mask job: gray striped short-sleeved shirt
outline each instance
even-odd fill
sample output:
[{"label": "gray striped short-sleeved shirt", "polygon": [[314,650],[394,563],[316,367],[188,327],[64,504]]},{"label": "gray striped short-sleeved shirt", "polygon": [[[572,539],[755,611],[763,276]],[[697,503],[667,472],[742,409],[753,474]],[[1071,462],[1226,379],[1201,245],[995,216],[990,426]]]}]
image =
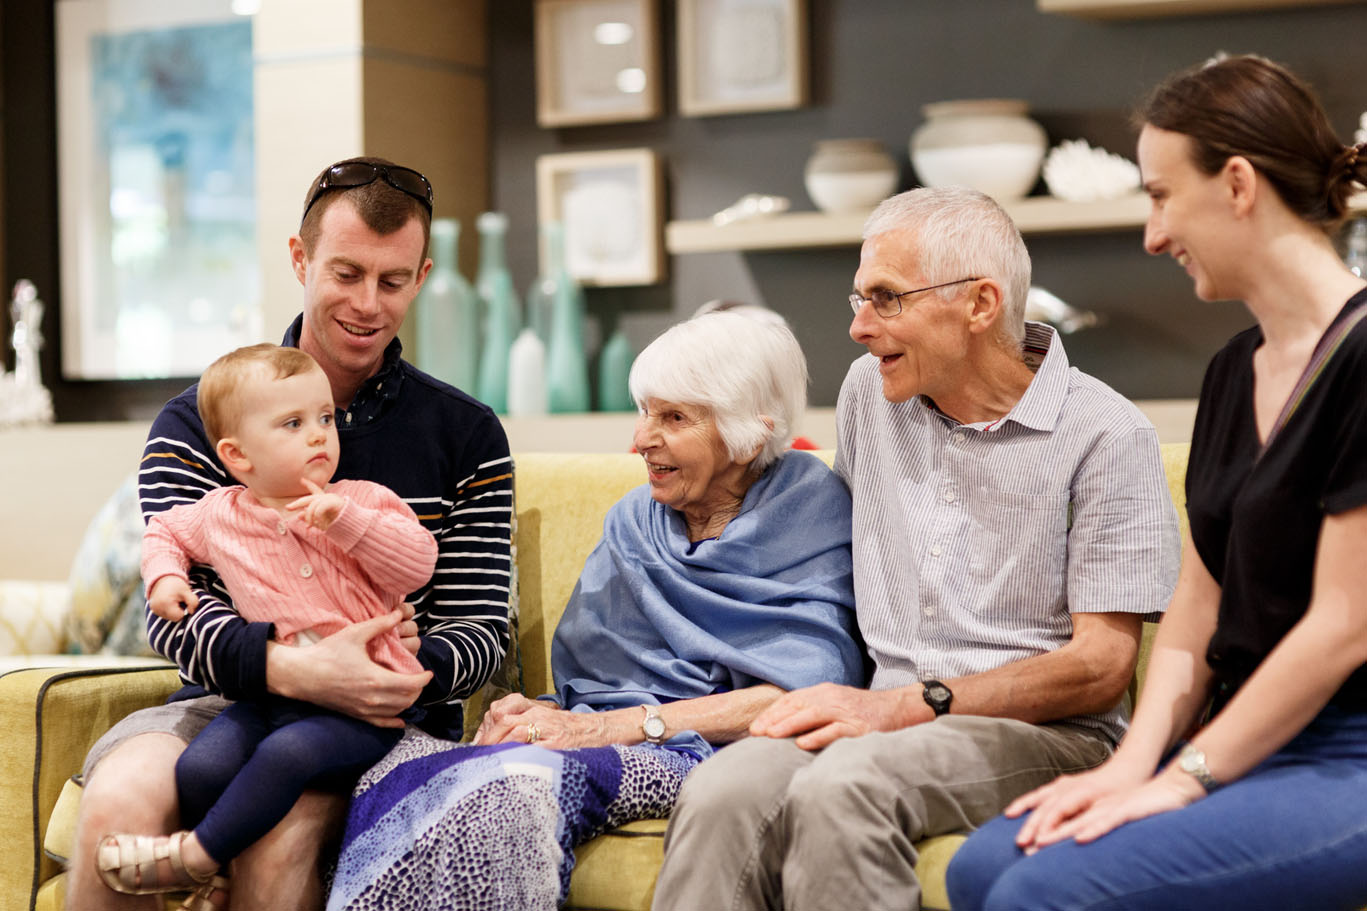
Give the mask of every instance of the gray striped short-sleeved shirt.
[{"label": "gray striped short-sleeved shirt", "polygon": [[[1060,340],[1049,326],[1028,322],[1024,355],[1036,372],[1025,394],[1005,417],[989,424],[957,424],[918,396],[897,404],[884,399],[877,358],[867,355],[853,362],[839,394],[837,470],[853,495],[854,570],[858,621],[875,667],[871,688],[883,689],[981,672],[1058,648],[1072,637],[1071,612],[1133,612],[1157,620],[1172,594],[1180,559],[1178,528],[1153,427],[1134,405],[1100,381],[1070,367]],[[1122,705],[1107,713],[1070,719],[1103,730],[1117,741],[1127,725]]]}]

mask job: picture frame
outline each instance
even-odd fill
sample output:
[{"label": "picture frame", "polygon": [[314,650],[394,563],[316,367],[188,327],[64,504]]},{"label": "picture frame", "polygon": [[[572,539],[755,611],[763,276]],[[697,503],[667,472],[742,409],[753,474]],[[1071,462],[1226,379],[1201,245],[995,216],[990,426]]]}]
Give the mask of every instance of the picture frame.
[{"label": "picture frame", "polygon": [[648,120],[661,116],[662,108],[658,0],[536,0],[534,30],[537,109],[538,125],[552,127]]},{"label": "picture frame", "polygon": [[[539,222],[559,221],[564,227],[566,269],[585,286],[623,286],[655,284],[664,279],[662,162],[658,153],[648,147],[617,150],[542,155],[537,158],[537,206]],[[547,252],[541,251],[543,264]]]},{"label": "picture frame", "polygon": [[809,101],[807,0],[678,0],[677,46],[679,71],[678,104],[681,115],[692,117],[798,108]]},{"label": "picture frame", "polygon": [[197,376],[217,355],[262,338],[261,277],[256,228],[252,20],[233,11],[231,0],[59,0],[55,3],[58,143],[58,191],[62,375],[75,379],[128,379]]}]

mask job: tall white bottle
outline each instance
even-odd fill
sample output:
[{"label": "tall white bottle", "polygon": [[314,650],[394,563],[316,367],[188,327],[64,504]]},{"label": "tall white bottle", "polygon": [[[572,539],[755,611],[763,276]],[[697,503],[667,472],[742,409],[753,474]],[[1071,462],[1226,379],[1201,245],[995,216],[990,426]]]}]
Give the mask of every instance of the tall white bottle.
[{"label": "tall white bottle", "polygon": [[544,416],[548,409],[548,397],[546,375],[545,347],[534,329],[527,327],[522,329],[511,347],[509,357],[508,396],[508,414],[513,417]]}]

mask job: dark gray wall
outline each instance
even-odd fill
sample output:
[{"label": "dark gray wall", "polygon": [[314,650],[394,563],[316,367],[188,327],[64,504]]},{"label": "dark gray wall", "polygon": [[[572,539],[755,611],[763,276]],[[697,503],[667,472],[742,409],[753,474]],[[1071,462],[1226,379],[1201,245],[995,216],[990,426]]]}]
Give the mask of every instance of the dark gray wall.
[{"label": "dark gray wall", "polygon": [[[1198,62],[1218,50],[1261,53],[1291,66],[1318,89],[1342,138],[1349,139],[1367,102],[1367,59],[1352,36],[1367,36],[1367,5],[1104,23],[1037,13],[1031,0],[810,0],[812,103],[802,110],[692,119],[678,116],[675,102],[674,1],[662,0],[666,116],[654,122],[545,130],[535,124],[531,2],[491,3],[493,204],[511,216],[509,262],[522,288],[536,272],[534,162],[540,153],[647,146],[660,150],[666,162],[667,218],[702,218],[754,190],[789,196],[796,210],[813,208],[802,187],[802,167],[817,139],[867,136],[879,139],[902,161],[902,188],[914,185],[905,147],[925,102],[972,97],[1026,98],[1053,142],[1081,136],[1133,159],[1128,113],[1149,87],[1173,70]],[[1205,363],[1226,337],[1251,322],[1241,304],[1199,302],[1186,277],[1169,259],[1145,256],[1139,230],[1094,235],[1028,238],[1038,282],[1070,302],[1105,314],[1106,325],[1067,337],[1071,360],[1133,398],[1195,396]],[[708,298],[727,297],[763,302],[789,316],[812,364],[812,404],[832,405],[848,362],[863,350],[848,339],[848,293],[859,252],[854,247],[821,251],[706,254],[672,257],[665,284],[641,288],[589,290],[590,315],[610,328],[620,318],[637,348]]]}]

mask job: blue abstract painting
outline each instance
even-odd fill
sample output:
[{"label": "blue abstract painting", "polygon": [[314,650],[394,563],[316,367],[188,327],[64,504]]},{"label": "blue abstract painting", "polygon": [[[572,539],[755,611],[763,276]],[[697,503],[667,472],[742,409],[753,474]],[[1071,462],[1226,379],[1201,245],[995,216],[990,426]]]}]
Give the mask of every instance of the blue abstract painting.
[{"label": "blue abstract painting", "polygon": [[117,376],[175,376],[196,374],[231,341],[256,341],[260,291],[256,227],[251,20],[238,20],[91,36],[89,49],[95,169],[89,227],[93,232],[96,304],[90,311],[98,334],[115,341]]}]

